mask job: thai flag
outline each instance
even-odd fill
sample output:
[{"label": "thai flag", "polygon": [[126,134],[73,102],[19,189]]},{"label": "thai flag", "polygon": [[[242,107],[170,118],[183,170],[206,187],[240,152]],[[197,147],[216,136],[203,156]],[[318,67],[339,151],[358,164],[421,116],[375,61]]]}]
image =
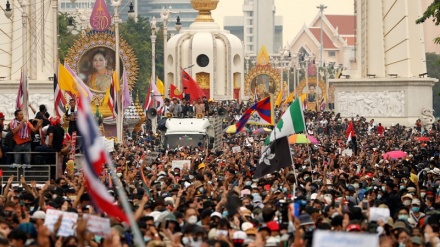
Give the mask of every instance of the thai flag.
[{"label": "thai flag", "polygon": [[122,209],[113,204],[113,199],[107,191],[107,189],[101,181],[99,177],[102,172],[106,162],[112,162],[105,148],[105,146],[99,132],[98,127],[91,112],[88,99],[84,95],[80,94],[79,99],[77,115],[77,125],[83,137],[83,149],[84,151],[83,155],[82,170],[88,186],[87,187],[90,197],[97,209],[124,222],[128,222],[128,218]]},{"label": "thai flag", "polygon": [[322,96],[320,104],[320,111],[324,111],[325,109],[326,103],[325,102],[325,98],[326,97]]},{"label": "thai flag", "polygon": [[108,101],[107,103],[112,112],[113,118],[117,118],[116,117],[118,113],[117,106],[117,90],[115,86],[115,78],[113,75],[112,80],[112,82],[109,88],[109,94]]},{"label": "thai flag", "polygon": [[67,102],[63,95],[58,83],[58,79],[56,74],[54,74],[54,107],[55,115],[60,118],[66,113],[66,109],[65,106],[67,103]]},{"label": "thai flag", "polygon": [[19,85],[16,101],[16,110],[20,109],[21,111],[23,108],[24,95],[23,82],[23,72],[21,72],[20,82]]},{"label": "thai flag", "polygon": [[143,106],[144,111],[146,111],[150,109],[153,105],[151,94],[151,86],[150,86],[147,92],[146,99],[145,97],[145,102]]}]

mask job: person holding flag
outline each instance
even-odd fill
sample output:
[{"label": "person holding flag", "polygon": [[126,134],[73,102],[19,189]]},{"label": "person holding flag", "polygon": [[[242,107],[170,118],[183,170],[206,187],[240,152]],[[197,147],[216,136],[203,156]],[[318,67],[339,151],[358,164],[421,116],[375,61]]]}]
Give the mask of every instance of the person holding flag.
[{"label": "person holding flag", "polygon": [[353,123],[354,120],[353,117],[351,121],[350,121],[346,130],[347,144],[351,141],[352,145],[353,154],[357,154],[357,146],[355,130]]}]

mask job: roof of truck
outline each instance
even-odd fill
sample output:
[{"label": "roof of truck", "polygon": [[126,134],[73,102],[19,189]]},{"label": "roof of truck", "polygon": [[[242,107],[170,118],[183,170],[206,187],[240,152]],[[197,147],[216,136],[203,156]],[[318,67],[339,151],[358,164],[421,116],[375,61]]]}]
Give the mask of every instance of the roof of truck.
[{"label": "roof of truck", "polygon": [[165,134],[165,135],[174,133],[177,134],[186,133],[190,134],[191,132],[198,133],[205,133],[207,128],[210,126],[210,121],[206,118],[169,118],[166,122],[166,126],[167,130]]}]

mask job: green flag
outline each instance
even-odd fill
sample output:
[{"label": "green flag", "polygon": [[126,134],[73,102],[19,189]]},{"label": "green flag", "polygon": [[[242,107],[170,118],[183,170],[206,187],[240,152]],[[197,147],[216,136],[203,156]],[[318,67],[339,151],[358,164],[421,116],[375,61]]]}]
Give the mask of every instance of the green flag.
[{"label": "green flag", "polygon": [[294,101],[284,113],[281,118],[276,125],[270,135],[266,140],[265,145],[267,145],[271,142],[277,139],[297,133],[305,132],[305,124],[302,106],[299,98]]}]

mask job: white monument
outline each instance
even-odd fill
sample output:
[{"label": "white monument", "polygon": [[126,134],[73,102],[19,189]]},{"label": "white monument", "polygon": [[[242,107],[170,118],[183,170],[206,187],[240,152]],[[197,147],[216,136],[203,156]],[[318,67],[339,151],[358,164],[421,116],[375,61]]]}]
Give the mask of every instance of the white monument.
[{"label": "white monument", "polygon": [[181,68],[191,67],[186,70],[197,82],[208,98],[212,98],[215,100],[228,100],[239,97],[233,94],[239,94],[243,97],[244,90],[237,91],[233,89],[244,89],[244,55],[242,42],[239,38],[220,28],[218,24],[214,22],[211,16],[210,11],[215,9],[220,0],[191,0],[192,7],[199,11],[199,15],[193,24],[189,28],[170,38],[167,44],[164,65],[166,77],[165,82],[166,89],[170,88],[171,83],[182,89],[181,82]]},{"label": "white monument", "polygon": [[394,1],[366,0],[355,0],[355,7],[357,24],[356,53],[357,70],[343,71],[340,79],[329,80],[335,87],[335,111],[340,112],[343,117],[362,116],[369,118],[374,118],[377,122],[381,122],[385,125],[398,122],[404,125],[413,127],[416,119],[431,118],[425,114],[432,112],[426,109],[432,109],[432,87],[437,80],[427,76],[424,42],[423,26],[415,24],[415,20],[420,17],[423,11],[420,1],[406,0]]},{"label": "white monument", "polygon": [[[8,1],[11,10],[10,12],[6,9],[0,13],[0,105],[0,111],[6,115],[7,120],[14,118],[15,105],[21,74],[23,70],[27,75],[29,98],[28,103],[32,104],[38,111],[39,104],[46,104],[49,113],[53,114],[53,98],[54,92],[52,79],[58,62],[57,53],[57,0],[50,1],[50,7],[46,1],[36,1],[23,0],[21,1]],[[29,113],[29,117],[35,116],[30,109],[26,109]]]}]

